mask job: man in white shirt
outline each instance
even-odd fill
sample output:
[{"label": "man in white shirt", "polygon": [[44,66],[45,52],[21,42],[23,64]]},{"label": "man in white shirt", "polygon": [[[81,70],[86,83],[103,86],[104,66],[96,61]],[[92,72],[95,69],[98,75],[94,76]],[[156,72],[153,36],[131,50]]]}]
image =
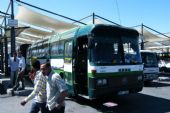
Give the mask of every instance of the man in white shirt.
[{"label": "man in white shirt", "polygon": [[60,76],[59,74],[54,72],[51,68],[51,66],[49,62],[48,63],[42,64],[41,67],[42,73],[47,76],[47,87],[46,85],[47,93],[47,101],[48,111],[49,109],[48,113],[64,113],[65,109],[65,104],[64,100],[65,98],[68,94],[67,89],[68,91],[68,89],[64,81]]},{"label": "man in white shirt", "polygon": [[46,104],[46,77],[41,73],[40,68],[40,63],[37,59],[36,61],[32,63],[32,66],[36,73],[35,74],[34,85],[34,89],[30,95],[23,100],[21,101],[21,105],[23,105],[23,106],[29,101],[34,98],[33,102],[32,103],[31,109],[29,113],[39,113],[37,112],[41,111],[41,113],[47,113]]}]

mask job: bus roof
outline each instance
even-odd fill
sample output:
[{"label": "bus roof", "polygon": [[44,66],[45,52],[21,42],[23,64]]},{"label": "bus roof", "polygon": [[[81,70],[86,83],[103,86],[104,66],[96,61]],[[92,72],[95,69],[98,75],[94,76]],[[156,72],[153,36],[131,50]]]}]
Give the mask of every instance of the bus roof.
[{"label": "bus roof", "polygon": [[141,53],[156,53],[156,52],[149,50],[140,50]]},{"label": "bus roof", "polygon": [[128,35],[138,36],[140,34],[135,30],[133,29],[120,26],[111,25],[107,24],[93,24],[89,25],[81,26],[71,29],[72,30],[68,30],[60,34],[56,34],[48,37],[47,39],[51,42],[60,41],[58,40],[63,40],[71,38],[77,38],[82,36],[86,36],[93,33],[104,31],[106,31],[106,30],[111,33],[115,33],[119,34]]},{"label": "bus roof", "polygon": [[106,30],[110,30],[110,32],[116,32],[120,33],[124,35],[134,35],[138,36],[139,34],[136,30],[128,28],[127,28],[120,26],[111,25],[105,24],[92,24],[90,25],[83,26],[75,28],[74,28],[65,32],[61,34],[60,33],[60,38],[61,40],[64,39],[75,37],[75,38],[88,35],[95,32],[99,30],[105,29]]}]

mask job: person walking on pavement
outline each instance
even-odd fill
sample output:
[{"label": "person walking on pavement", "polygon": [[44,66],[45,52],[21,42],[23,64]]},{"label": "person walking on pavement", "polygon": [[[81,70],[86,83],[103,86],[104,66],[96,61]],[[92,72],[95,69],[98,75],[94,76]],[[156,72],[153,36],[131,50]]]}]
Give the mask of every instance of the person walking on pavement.
[{"label": "person walking on pavement", "polygon": [[47,101],[48,113],[64,113],[65,109],[65,104],[64,100],[67,95],[68,97],[68,93],[67,91],[68,89],[64,81],[60,76],[58,73],[56,73],[53,71],[49,62],[46,63],[41,65],[41,69],[43,74],[47,76]]},{"label": "person walking on pavement", "polygon": [[[31,68],[30,72],[28,73],[30,80],[31,78],[31,82],[32,84],[35,78],[35,73],[36,73],[34,69],[35,68]],[[31,57],[31,58],[30,64],[34,64],[32,63],[34,62],[38,59],[35,57]]]},{"label": "person walking on pavement", "polygon": [[29,101],[34,98],[34,100],[33,100],[31,109],[29,113],[38,113],[40,111],[43,113],[47,113],[46,102],[46,77],[44,76],[40,70],[40,63],[37,59],[36,61],[32,63],[32,66],[36,72],[35,78],[34,81],[34,88],[31,94],[23,100],[21,101],[21,105],[23,105],[23,106]]},{"label": "person walking on pavement", "polygon": [[17,58],[17,54],[15,51],[13,54],[13,57],[9,58],[9,65],[11,69],[10,77],[11,83],[10,85],[13,87],[15,86],[18,73],[19,67],[19,59]]},{"label": "person walking on pavement", "polygon": [[[14,87],[13,88],[14,91],[18,89],[19,90],[24,90],[25,88],[24,80],[24,76],[26,64],[25,63],[25,59],[22,55],[21,51],[18,52],[19,65],[19,69],[16,83]],[[23,87],[19,88],[20,84],[20,80],[22,84],[22,86]]]}]

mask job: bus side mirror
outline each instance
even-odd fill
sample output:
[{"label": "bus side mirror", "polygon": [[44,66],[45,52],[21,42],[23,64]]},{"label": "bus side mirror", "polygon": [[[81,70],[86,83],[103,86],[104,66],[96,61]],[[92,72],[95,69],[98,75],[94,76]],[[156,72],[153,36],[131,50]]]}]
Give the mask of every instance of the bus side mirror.
[{"label": "bus side mirror", "polygon": [[157,61],[160,61],[160,57],[157,55],[156,54]]}]

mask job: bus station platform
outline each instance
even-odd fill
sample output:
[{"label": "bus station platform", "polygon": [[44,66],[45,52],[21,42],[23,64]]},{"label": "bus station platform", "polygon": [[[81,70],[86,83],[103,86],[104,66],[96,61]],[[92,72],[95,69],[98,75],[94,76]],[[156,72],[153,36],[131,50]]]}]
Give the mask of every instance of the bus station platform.
[{"label": "bus station platform", "polygon": [[[10,77],[6,77],[2,72],[0,75],[0,95],[7,94],[12,95],[11,92],[12,89],[10,85]],[[14,91],[14,94],[17,96],[25,96],[29,95],[32,91],[33,89],[33,85],[30,80],[26,77],[25,78],[25,82],[24,80],[25,84],[25,89],[24,90],[20,90]]]}]

